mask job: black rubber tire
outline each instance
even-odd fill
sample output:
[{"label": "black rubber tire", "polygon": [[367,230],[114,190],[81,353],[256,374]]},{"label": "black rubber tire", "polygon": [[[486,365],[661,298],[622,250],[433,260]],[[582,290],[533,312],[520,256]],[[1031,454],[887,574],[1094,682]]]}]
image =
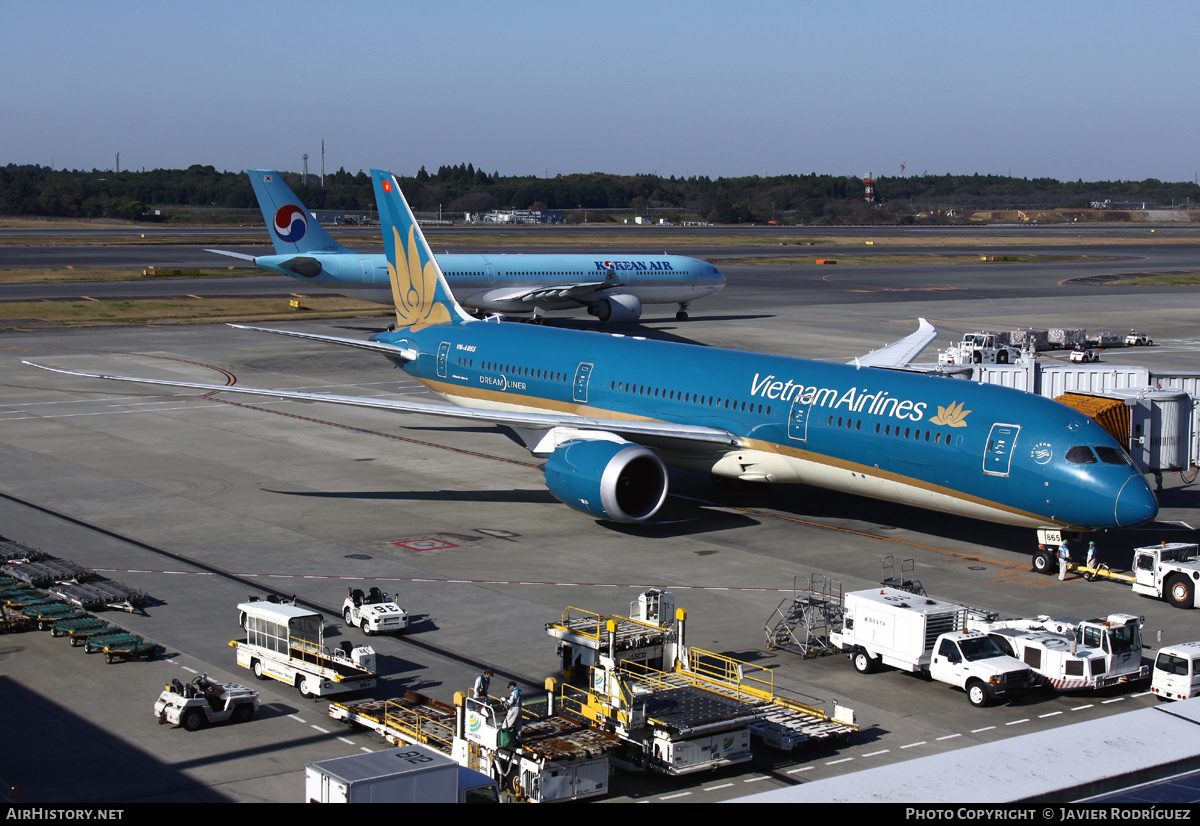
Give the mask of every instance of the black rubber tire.
[{"label": "black rubber tire", "polygon": [[1194,607],[1194,583],[1183,574],[1173,574],[1166,580],[1164,595],[1165,600],[1174,607],[1186,609]]},{"label": "black rubber tire", "polygon": [[257,680],[266,680],[267,676],[263,672],[262,662],[256,659],[251,662],[251,670]]},{"label": "black rubber tire", "polygon": [[254,710],[253,706],[249,703],[240,703],[234,708],[231,718],[234,723],[243,723],[248,721],[252,718]]},{"label": "black rubber tire", "polygon": [[973,680],[966,685],[967,698],[972,705],[978,708],[986,707],[991,702],[991,697],[986,685],[978,680]]},{"label": "black rubber tire", "polygon": [[193,732],[203,728],[206,722],[204,715],[197,709],[194,708],[184,713],[180,721],[181,726],[187,730]]},{"label": "black rubber tire", "polygon": [[317,696],[307,688],[308,680],[306,676],[301,675],[296,678],[296,687],[303,699],[313,699]]},{"label": "black rubber tire", "polygon": [[1031,564],[1032,570],[1036,573],[1047,575],[1053,573],[1056,567],[1054,554],[1048,550],[1044,549],[1038,549],[1033,555]]},{"label": "black rubber tire", "polygon": [[856,671],[862,674],[868,674],[873,673],[876,669],[876,660],[864,651],[856,651],[851,658]]}]

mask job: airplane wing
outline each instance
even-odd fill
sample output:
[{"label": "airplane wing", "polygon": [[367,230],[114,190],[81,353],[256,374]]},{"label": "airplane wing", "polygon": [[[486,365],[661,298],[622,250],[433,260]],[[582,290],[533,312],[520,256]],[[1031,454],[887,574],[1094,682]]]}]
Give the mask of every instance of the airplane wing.
[{"label": "airplane wing", "polygon": [[545,286],[517,288],[505,293],[490,291],[488,295],[489,300],[500,301],[515,301],[533,303],[542,300],[573,300],[583,304],[590,304],[598,294],[623,286],[623,282],[614,279],[609,281],[580,282]]},{"label": "airplane wing", "polygon": [[872,351],[865,355],[858,357],[851,362],[857,366],[890,367],[905,367],[923,351],[937,336],[937,329],[924,318],[920,318],[918,328],[915,332],[896,342]]},{"label": "airplane wing", "polygon": [[254,261],[256,256],[232,251],[213,249],[205,249],[204,251],[236,258],[243,260]]},{"label": "airplane wing", "polygon": [[[28,365],[53,372],[82,377],[168,386],[215,392],[228,392],[291,399],[308,402],[320,402],[477,421],[541,432],[559,428],[602,434],[615,434],[634,441],[643,437],[677,450],[693,452],[740,446],[740,439],[723,429],[666,422],[597,418],[535,412],[481,410],[436,403],[378,398],[207,384],[90,373],[56,368],[23,360]],[[296,334],[300,337],[331,341],[328,337]],[[241,329],[262,329],[246,327]]]},{"label": "airplane wing", "polygon": [[240,329],[262,332],[297,338],[347,346],[384,354],[392,357],[399,358],[405,362],[414,360],[417,356],[416,352],[410,349],[399,348],[394,345],[367,340],[345,338],[308,333],[297,331],[255,327],[246,325],[228,324],[228,326]]},{"label": "airplane wing", "polygon": [[[286,260],[274,262],[275,266],[290,270],[303,277],[311,278],[320,274],[323,268],[321,261],[310,256],[298,255]],[[257,256],[230,251],[211,249],[206,249],[205,251],[253,262],[257,262]]]}]

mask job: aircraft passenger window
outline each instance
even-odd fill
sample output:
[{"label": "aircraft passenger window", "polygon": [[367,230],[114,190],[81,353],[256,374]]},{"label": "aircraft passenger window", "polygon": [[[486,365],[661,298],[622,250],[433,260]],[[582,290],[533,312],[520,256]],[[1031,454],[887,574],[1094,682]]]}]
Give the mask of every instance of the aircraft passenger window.
[{"label": "aircraft passenger window", "polygon": [[941,432],[936,432],[934,440],[935,444],[936,444],[940,443],[941,439]]},{"label": "aircraft passenger window", "polygon": [[1115,448],[1103,446],[1095,446],[1094,449],[1099,458],[1102,463],[1116,465],[1124,465],[1130,463],[1123,452]]},{"label": "aircraft passenger window", "polygon": [[827,425],[832,427],[833,421],[833,417],[831,414],[828,419]]},{"label": "aircraft passenger window", "polygon": [[879,434],[881,427],[880,423],[877,422],[873,431],[877,434]]},{"label": "aircraft passenger window", "polygon": [[908,438],[910,434],[910,428],[906,427],[904,433],[904,438]]},{"label": "aircraft passenger window", "polygon": [[888,424],[887,426],[886,424],[884,431],[884,435],[891,435],[890,430],[891,432],[890,424]]},{"label": "aircraft passenger window", "polygon": [[[843,423],[843,418],[839,416],[837,421],[838,427],[841,427]],[[832,421],[832,416],[831,419]]]},{"label": "aircraft passenger window", "polygon": [[1097,460],[1091,449],[1085,446],[1074,446],[1069,449],[1065,455],[1067,461],[1074,464],[1089,464],[1096,463]]}]

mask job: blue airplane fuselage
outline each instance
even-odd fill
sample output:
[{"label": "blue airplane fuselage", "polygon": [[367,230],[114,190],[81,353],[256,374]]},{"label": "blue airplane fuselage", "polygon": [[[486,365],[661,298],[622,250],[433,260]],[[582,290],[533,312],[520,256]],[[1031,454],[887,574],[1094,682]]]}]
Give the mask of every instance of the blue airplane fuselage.
[{"label": "blue airplane fuselage", "polygon": [[668,463],[728,477],[760,481],[798,482],[1018,526],[1096,529],[1133,526],[1154,518],[1158,504],[1148,483],[1127,460],[1115,439],[1092,419],[1058,402],[1008,389],[930,375],[656,341],[627,336],[475,322],[379,334],[375,339],[418,352],[416,360],[394,362],[454,404],[482,409],[562,412],[583,416],[692,424],[724,429],[742,439],[740,446],[673,452],[645,439]]},{"label": "blue airplane fuselage", "polygon": [[[595,294],[599,298],[607,292],[635,295],[643,304],[683,304],[715,294],[726,285],[725,277],[712,265],[697,258],[669,255],[615,255],[607,258],[596,255],[564,254],[444,254],[435,256],[458,302],[471,309],[492,312],[530,312],[536,304],[546,311],[587,307],[587,299],[570,298],[570,286],[585,282],[602,282],[609,285]],[[255,265],[319,287],[372,302],[390,305],[393,301],[385,255],[342,252],[309,253],[256,256]],[[540,292],[536,303],[519,296],[528,292]],[[563,295],[557,296],[546,290],[561,282]]]}]

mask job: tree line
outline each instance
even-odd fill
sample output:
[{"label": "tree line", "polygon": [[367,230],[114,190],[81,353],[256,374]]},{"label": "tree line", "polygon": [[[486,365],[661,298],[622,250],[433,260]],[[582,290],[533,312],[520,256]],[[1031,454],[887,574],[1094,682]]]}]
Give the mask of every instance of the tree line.
[{"label": "tree line", "polygon": [[[865,202],[863,178],[818,174],[738,177],[619,175],[596,172],[542,177],[490,174],[468,163],[429,172],[423,167],[413,176],[398,178],[415,211],[448,215],[504,208],[565,210],[570,220],[581,220],[583,210],[619,210],[670,218],[693,218],[722,223],[902,223],[927,210],[1086,208],[1099,201],[1115,207],[1193,206],[1200,202],[1200,188],[1194,182],[1132,181],[1064,182],[1048,178],[1018,178],[996,175],[915,175],[875,179],[876,204]],[[245,172],[216,171],[212,166],[194,165],[184,170],[116,171],[57,170],[42,166],[10,164],[0,169],[0,215],[155,220],[154,212],[256,210],[257,203]],[[369,174],[340,169],[321,180],[318,175],[282,174],[309,209],[367,213],[374,210],[374,194]],[[605,220],[606,214],[594,211],[587,220]]]}]

